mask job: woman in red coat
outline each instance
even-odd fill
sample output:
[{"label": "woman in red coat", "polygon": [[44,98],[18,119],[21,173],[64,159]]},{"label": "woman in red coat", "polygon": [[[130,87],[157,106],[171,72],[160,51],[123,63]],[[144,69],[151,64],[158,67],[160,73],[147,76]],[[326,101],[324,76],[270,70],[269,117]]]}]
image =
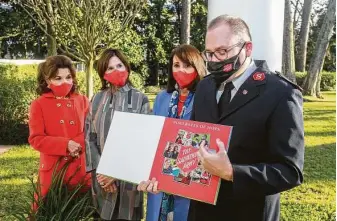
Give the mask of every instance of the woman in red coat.
[{"label": "woman in red coat", "polygon": [[40,152],[39,178],[40,182],[41,195],[45,197],[51,184],[53,172],[58,161],[60,161],[57,171],[69,161],[69,165],[64,178],[64,183],[70,187],[75,186],[84,180],[86,186],[89,186],[90,175],[86,175],[85,169],[84,122],[85,117],[88,107],[88,100],[86,97],[76,93],[77,84],[76,77],[76,73],[71,61],[68,57],[59,55],[48,57],[45,62],[39,64],[38,77],[38,86],[37,91],[40,97],[33,101],[30,108],[29,125],[30,133],[29,138],[29,142],[33,148]]}]

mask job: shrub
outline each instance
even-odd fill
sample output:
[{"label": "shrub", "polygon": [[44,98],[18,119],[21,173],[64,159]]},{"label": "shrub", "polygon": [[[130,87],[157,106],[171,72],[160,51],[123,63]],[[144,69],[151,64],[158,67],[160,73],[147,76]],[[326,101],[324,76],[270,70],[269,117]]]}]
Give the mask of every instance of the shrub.
[{"label": "shrub", "polygon": [[307,74],[305,73],[307,72],[297,72],[295,73],[296,77],[296,81],[297,85],[300,85],[298,86],[302,87],[302,85]]},{"label": "shrub", "polygon": [[[30,191],[24,196],[20,198],[19,206],[13,212],[12,216],[21,221],[25,221],[29,216],[29,220],[43,221],[56,220],[68,221],[79,220],[90,220],[95,211],[95,209],[92,203],[91,191],[87,191],[88,187],[84,184],[87,183],[86,179],[91,179],[88,177],[83,179],[75,186],[70,187],[69,183],[73,176],[78,172],[80,168],[78,168],[69,180],[65,180],[65,175],[69,166],[69,162],[62,167],[58,172],[54,168],[51,185],[46,196],[41,196],[39,180],[36,182],[31,178],[32,191]],[[32,205],[35,204],[36,210],[33,210]],[[56,166],[58,169],[59,161]]]},{"label": "shrub", "polygon": [[35,73],[27,72],[17,66],[13,65],[0,65],[0,137],[0,144],[18,144],[27,143],[28,131],[28,114],[29,108],[31,101],[37,97],[35,92],[36,84],[36,80]]},{"label": "shrub", "polygon": [[146,87],[145,88],[145,93],[149,93],[156,94],[160,92],[161,90],[161,88],[157,86],[148,86]]},{"label": "shrub", "polygon": [[[320,86],[322,91],[327,91],[334,90],[336,85],[336,73],[334,72],[322,72],[321,82]],[[307,74],[307,72],[296,72],[296,80],[298,85],[301,87]]]},{"label": "shrub", "polygon": [[131,72],[130,77],[130,82],[132,83],[133,87],[134,87],[139,90],[142,91],[144,90],[144,82],[145,84],[144,80],[141,75],[135,72]]},{"label": "shrub", "polygon": [[30,65],[24,65],[16,66],[21,76],[30,76],[35,77],[37,76],[37,72],[38,64],[32,64]]},{"label": "shrub", "polygon": [[[81,94],[86,94],[86,73],[84,72],[77,72],[77,79],[78,83],[79,91]],[[97,73],[95,71],[93,74],[93,80],[94,86],[93,88],[94,94],[98,92],[100,90],[101,86],[101,82],[99,77]]]},{"label": "shrub", "polygon": [[323,91],[327,91],[334,90],[336,86],[336,73],[334,72],[322,72],[321,85],[321,90]]}]

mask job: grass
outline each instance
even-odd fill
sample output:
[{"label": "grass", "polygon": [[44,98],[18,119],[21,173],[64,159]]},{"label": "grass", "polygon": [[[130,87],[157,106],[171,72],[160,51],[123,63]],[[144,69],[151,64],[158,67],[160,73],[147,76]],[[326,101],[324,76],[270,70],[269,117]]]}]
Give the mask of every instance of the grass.
[{"label": "grass", "polygon": [[28,191],[31,187],[31,183],[29,179],[36,175],[38,166],[38,160],[39,156],[37,152],[32,150],[32,148],[28,146],[18,146],[1,155],[0,156],[0,220],[4,221],[15,220],[14,218],[9,216],[18,208],[16,208],[19,203],[18,201],[28,194]]},{"label": "grass", "polygon": [[311,102],[304,102],[305,141],[306,146],[305,153],[304,176],[304,183],[300,186],[292,190],[282,194],[281,203],[281,210],[282,220],[310,221],[331,220],[335,220],[336,212],[336,193],[335,189],[336,185],[336,101],[336,92],[324,92],[325,100],[306,98],[311,100]]},{"label": "grass", "polygon": [[[336,92],[324,92],[325,100],[316,99],[312,99],[304,104],[305,134],[306,147],[304,173],[304,183],[300,186],[290,191],[282,193],[281,202],[281,220],[288,221],[326,221],[335,220],[336,205],[335,207],[336,167]],[[28,146],[18,146],[0,156],[0,220],[5,221],[14,220],[10,215],[15,208],[22,195],[26,194],[30,186],[29,177],[36,176],[38,164],[38,153],[34,151]],[[150,95],[149,98],[152,108],[154,95]]]}]

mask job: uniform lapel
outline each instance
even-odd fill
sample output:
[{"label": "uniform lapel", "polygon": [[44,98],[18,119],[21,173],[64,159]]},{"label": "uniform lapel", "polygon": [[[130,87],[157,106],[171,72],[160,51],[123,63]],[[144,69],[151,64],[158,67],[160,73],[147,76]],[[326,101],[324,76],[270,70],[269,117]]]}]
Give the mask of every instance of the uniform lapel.
[{"label": "uniform lapel", "polygon": [[225,118],[234,112],[243,107],[258,96],[260,92],[260,86],[264,85],[266,81],[266,79],[260,80],[254,80],[253,76],[258,72],[263,73],[258,71],[260,70],[255,70],[252,74],[242,85],[237,92],[231,101],[228,107],[222,114],[218,121],[219,122],[220,122]]},{"label": "uniform lapel", "polygon": [[216,98],[217,90],[218,90],[215,83],[212,79],[208,79],[208,86],[204,88],[207,89],[203,94],[204,94],[204,106],[205,112],[208,114],[206,115],[211,117],[211,118],[209,122],[212,123],[216,123],[219,117],[218,112],[218,106]]}]

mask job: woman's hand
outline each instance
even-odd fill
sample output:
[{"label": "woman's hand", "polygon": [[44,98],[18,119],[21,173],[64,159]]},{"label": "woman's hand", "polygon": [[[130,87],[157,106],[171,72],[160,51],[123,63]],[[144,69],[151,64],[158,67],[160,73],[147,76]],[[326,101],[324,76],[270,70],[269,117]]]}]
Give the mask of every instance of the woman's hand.
[{"label": "woman's hand", "polygon": [[70,155],[70,156],[75,157],[79,157],[79,155],[81,151],[81,145],[78,143],[72,140],[71,139],[68,143],[68,148],[67,148]]},{"label": "woman's hand", "polygon": [[103,188],[105,192],[114,193],[118,192],[117,191],[117,187],[115,183],[112,183],[111,185],[105,188]]},{"label": "woman's hand", "polygon": [[156,181],[156,178],[152,178],[152,180],[142,181],[137,187],[137,189],[138,191],[149,192],[153,194],[157,194],[159,193],[158,188],[158,181]]},{"label": "woman's hand", "polygon": [[117,192],[117,187],[115,183],[116,180],[113,178],[109,177],[99,174],[96,175],[97,180],[100,185],[103,190],[104,188],[104,191],[113,193]]}]

